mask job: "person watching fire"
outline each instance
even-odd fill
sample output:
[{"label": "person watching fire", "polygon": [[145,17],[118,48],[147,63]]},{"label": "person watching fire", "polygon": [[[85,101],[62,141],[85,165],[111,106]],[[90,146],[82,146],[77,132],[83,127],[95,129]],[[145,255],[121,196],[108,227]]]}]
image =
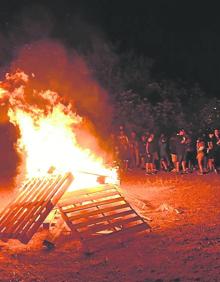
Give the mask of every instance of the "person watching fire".
[{"label": "person watching fire", "polygon": [[153,174],[157,172],[156,167],[156,162],[158,159],[157,145],[156,142],[154,133],[151,133],[148,139],[147,138],[146,149],[146,174]]},{"label": "person watching fire", "polygon": [[159,146],[160,166],[161,164],[162,169],[163,169],[167,172],[170,166],[170,157],[168,151],[168,140],[166,136],[162,133],[160,136],[158,144]]},{"label": "person watching fire", "polygon": [[177,153],[176,171],[178,173],[180,173],[180,167],[182,167],[182,173],[187,173],[186,166],[186,151],[187,137],[186,133],[184,129],[181,129],[177,135],[178,137],[176,145]]},{"label": "person watching fire", "polygon": [[120,129],[118,138],[118,142],[119,146],[118,145],[119,151],[119,157],[122,162],[122,163],[121,167],[123,171],[127,171],[129,167],[130,155],[129,140],[127,136],[124,131],[124,129]]},{"label": "person watching fire", "polygon": [[203,163],[205,155],[205,143],[204,141],[201,137],[197,139],[196,147],[197,149],[197,158],[199,170],[198,174],[201,175],[205,174],[204,173]]}]

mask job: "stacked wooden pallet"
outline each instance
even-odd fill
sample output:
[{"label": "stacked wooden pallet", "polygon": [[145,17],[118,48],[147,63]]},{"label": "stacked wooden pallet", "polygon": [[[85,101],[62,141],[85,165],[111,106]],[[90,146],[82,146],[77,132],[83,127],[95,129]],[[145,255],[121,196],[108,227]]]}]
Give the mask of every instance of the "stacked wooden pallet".
[{"label": "stacked wooden pallet", "polygon": [[73,179],[72,175],[69,173],[62,175],[53,175],[49,174],[43,177],[35,177],[29,180],[22,185],[19,189],[17,197],[4,209],[0,215],[0,239],[17,239],[24,243],[28,243],[32,237],[37,231],[40,226],[62,196],[69,186]]},{"label": "stacked wooden pallet", "polygon": [[150,228],[148,224],[135,212],[116,187],[112,185],[104,185],[91,189],[85,189],[70,193],[66,192],[57,205],[63,218],[74,235],[78,238],[85,241],[92,240],[105,236],[106,237],[128,237],[129,235],[133,236]]},{"label": "stacked wooden pallet", "polygon": [[0,215],[0,239],[5,240],[12,238],[20,240],[23,243],[28,243],[45,220],[49,218],[53,214],[60,214],[73,236],[82,241],[90,242],[102,238],[117,238],[134,236],[151,228],[137,213],[124,198],[117,187],[113,185],[102,185],[88,189],[84,189],[72,192],[67,191],[73,179],[72,173],[67,173],[63,175],[57,175],[49,174],[43,177],[36,177],[29,180],[21,186],[16,197],[3,211]]}]

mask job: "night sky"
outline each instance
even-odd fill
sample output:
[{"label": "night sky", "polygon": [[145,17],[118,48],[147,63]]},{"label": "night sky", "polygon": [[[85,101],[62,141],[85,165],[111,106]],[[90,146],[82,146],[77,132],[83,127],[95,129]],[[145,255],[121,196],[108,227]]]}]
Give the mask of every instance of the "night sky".
[{"label": "night sky", "polygon": [[154,60],[152,75],[156,78],[180,79],[190,83],[199,82],[208,95],[219,96],[220,50],[220,20],[218,8],[205,1],[140,1],[105,0],[77,1],[72,0],[52,1],[41,0],[37,1],[11,1],[5,2],[0,11],[0,63],[1,67],[9,62],[19,46],[36,39],[50,37],[61,40],[66,46],[76,48],[81,47],[85,48],[89,47],[89,41],[92,35],[95,34],[117,45],[117,52],[121,53],[131,50],[138,55],[143,55]]}]

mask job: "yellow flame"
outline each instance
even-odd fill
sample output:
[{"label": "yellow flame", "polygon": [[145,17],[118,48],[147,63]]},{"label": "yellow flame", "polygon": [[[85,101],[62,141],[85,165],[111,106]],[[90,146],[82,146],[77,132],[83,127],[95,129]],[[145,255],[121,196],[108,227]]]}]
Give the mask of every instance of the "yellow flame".
[{"label": "yellow flame", "polygon": [[104,165],[104,160],[100,157],[98,157],[88,149],[81,148],[74,133],[74,127],[82,121],[82,118],[71,111],[69,106],[64,106],[61,102],[57,102],[59,98],[58,94],[49,90],[37,94],[42,98],[50,102],[47,111],[40,109],[36,106],[24,104],[24,87],[19,86],[12,94],[9,99],[11,106],[8,112],[9,120],[20,128],[20,138],[17,144],[17,148],[25,157],[25,172],[28,177],[43,175],[47,173],[51,167],[55,167],[57,173],[72,172],[75,179],[71,188],[73,189],[97,185],[97,179],[98,175],[105,175],[107,183],[116,183],[118,178],[116,169],[108,168]]},{"label": "yellow flame", "polygon": [[2,88],[0,88],[0,99],[4,97],[6,92],[6,90]]}]

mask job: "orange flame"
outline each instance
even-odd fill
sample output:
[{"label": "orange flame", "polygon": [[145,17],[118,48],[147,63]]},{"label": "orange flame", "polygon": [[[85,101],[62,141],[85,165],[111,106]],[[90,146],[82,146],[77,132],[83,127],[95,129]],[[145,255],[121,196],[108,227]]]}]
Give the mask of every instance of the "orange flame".
[{"label": "orange flame", "polygon": [[57,93],[49,90],[40,92],[32,91],[35,98],[43,101],[43,106],[41,109],[38,105],[28,103],[25,94],[25,88],[29,78],[25,73],[18,71],[14,75],[6,74],[6,80],[11,83],[12,82],[16,84],[13,90],[0,87],[0,99],[8,96],[10,107],[8,111],[8,115],[11,122],[15,125],[19,127],[21,136],[17,143],[17,150],[24,156],[24,170],[27,177],[32,177],[38,175],[43,175],[47,173],[51,167],[55,167],[55,172],[59,173],[72,172],[75,178],[72,189],[97,185],[97,176],[102,175],[106,176],[106,182],[111,183],[116,183],[118,178],[116,169],[110,169],[105,166],[102,158],[97,156],[88,149],[82,149],[78,143],[74,130],[82,121],[82,117],[74,113],[70,104],[66,105],[62,103],[61,99]]}]

